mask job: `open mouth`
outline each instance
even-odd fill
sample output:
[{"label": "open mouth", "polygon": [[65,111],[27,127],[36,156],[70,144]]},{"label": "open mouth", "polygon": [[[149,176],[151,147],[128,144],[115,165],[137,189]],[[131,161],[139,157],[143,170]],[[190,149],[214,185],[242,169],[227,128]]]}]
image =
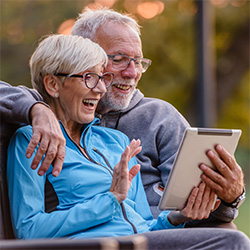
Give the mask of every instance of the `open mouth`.
[{"label": "open mouth", "polygon": [[94,107],[94,105],[97,105],[98,101],[97,100],[89,99],[85,99],[84,101],[83,99],[83,104],[87,107]]},{"label": "open mouth", "polygon": [[121,90],[125,90],[125,91],[130,89],[132,87],[129,85],[116,84],[112,85]]}]

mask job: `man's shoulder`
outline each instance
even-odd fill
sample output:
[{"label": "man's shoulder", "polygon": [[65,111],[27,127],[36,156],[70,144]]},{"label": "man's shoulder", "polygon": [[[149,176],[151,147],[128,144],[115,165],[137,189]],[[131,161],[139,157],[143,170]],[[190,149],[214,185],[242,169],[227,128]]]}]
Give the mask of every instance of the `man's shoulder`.
[{"label": "man's shoulder", "polygon": [[166,101],[160,99],[148,97],[143,97],[140,102],[139,101],[135,107],[134,105],[134,109],[141,109],[145,110],[145,112],[159,113],[164,112],[165,114],[174,113],[179,113],[179,111],[170,103]]},{"label": "man's shoulder", "polygon": [[149,121],[152,123],[153,121],[158,124],[162,123],[166,124],[173,123],[180,123],[186,125],[184,126],[189,126],[188,122],[187,121],[181,113],[170,103],[166,101],[160,99],[147,97],[143,97],[132,109],[130,109],[126,116],[128,118],[134,119],[136,117],[138,120],[146,122]]}]

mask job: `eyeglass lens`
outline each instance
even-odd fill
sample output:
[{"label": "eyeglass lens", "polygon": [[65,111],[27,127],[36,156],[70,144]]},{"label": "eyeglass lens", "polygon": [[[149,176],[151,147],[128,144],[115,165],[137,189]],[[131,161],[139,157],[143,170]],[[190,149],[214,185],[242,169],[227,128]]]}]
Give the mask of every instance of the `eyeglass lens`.
[{"label": "eyeglass lens", "polygon": [[96,86],[101,78],[102,82],[103,81],[106,87],[110,87],[109,86],[111,83],[113,79],[113,75],[109,73],[105,74],[102,76],[100,76],[94,73],[89,73],[85,75],[84,74],[84,78],[85,84],[86,84],[88,88],[92,89],[92,88],[96,87]]},{"label": "eyeglass lens", "polygon": [[135,64],[135,67],[139,70],[143,72],[145,72],[149,66],[149,64],[146,60],[148,59],[134,58],[132,58],[127,56],[119,55],[115,55],[112,59],[112,64],[113,68],[117,69],[118,70],[125,70],[133,60]]}]

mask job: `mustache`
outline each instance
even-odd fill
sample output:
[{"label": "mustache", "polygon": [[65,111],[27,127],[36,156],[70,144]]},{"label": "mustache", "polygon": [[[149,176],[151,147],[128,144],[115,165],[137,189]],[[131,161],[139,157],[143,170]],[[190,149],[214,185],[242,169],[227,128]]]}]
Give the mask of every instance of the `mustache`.
[{"label": "mustache", "polygon": [[133,80],[135,79],[131,79],[131,80],[116,81],[113,81],[111,85],[111,86],[116,85],[122,85],[131,86],[132,87],[136,85],[135,81]]}]

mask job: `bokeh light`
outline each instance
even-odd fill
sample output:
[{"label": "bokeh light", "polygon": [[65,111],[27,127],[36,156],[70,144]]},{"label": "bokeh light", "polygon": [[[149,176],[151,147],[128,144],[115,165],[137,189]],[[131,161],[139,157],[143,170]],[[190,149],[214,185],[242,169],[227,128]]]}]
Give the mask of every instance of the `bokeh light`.
[{"label": "bokeh light", "polygon": [[95,0],[95,3],[98,5],[100,5],[104,7],[112,8],[115,3],[117,0]]},{"label": "bokeh light", "polygon": [[73,19],[69,19],[65,21],[59,26],[59,27],[57,31],[58,34],[70,35],[71,33],[72,28],[75,22],[75,20]]},{"label": "bokeh light", "polygon": [[14,45],[15,44],[19,44],[23,41],[24,37],[23,30],[21,24],[22,22],[17,18],[12,20],[11,20],[8,25],[7,29],[8,39],[9,43]]},{"label": "bokeh light", "polygon": [[150,19],[153,18],[158,15],[162,13],[164,9],[164,3],[160,1],[156,1],[152,2],[143,2],[138,4],[137,9],[137,13],[142,17],[146,19]]},{"label": "bokeh light", "polygon": [[210,0],[211,3],[215,6],[219,8],[224,8],[228,6],[229,2],[229,0]]},{"label": "bokeh light", "polygon": [[178,5],[178,9],[180,13],[185,15],[192,16],[196,14],[198,10],[197,11],[197,6],[191,1],[180,1]]},{"label": "bokeh light", "polygon": [[231,0],[231,2],[230,2],[232,6],[236,7],[240,7],[245,5],[247,2],[247,0]]}]

